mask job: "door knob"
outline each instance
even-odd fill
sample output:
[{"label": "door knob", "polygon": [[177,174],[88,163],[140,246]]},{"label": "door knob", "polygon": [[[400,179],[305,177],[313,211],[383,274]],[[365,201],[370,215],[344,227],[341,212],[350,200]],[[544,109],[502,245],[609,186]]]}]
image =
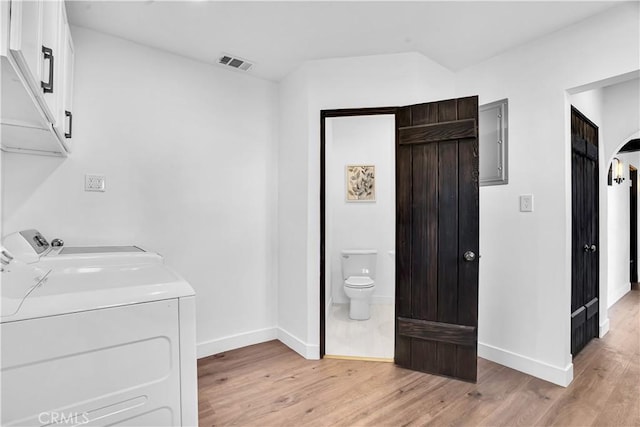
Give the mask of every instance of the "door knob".
[{"label": "door knob", "polygon": [[598,247],[594,244],[592,244],[589,249],[592,252],[596,252],[597,248]]},{"label": "door knob", "polygon": [[472,251],[466,251],[463,256],[464,260],[468,262],[474,261],[476,258],[476,254]]},{"label": "door knob", "polygon": [[583,248],[584,250],[584,252],[589,252],[590,250],[590,246],[587,244],[585,244]]}]

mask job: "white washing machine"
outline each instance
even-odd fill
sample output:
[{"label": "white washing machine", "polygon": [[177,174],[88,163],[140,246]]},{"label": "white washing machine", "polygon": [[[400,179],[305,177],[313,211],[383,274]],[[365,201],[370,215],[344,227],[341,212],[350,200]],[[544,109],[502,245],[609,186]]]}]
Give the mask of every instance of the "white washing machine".
[{"label": "white washing machine", "polygon": [[0,314],[1,369],[0,426],[86,425],[167,426],[191,426],[198,424],[195,334],[195,295],[190,285],[175,272],[164,265],[161,256],[134,246],[90,247],[66,247],[57,239],[50,245],[37,230],[26,230],[6,236],[0,257],[2,302]]}]

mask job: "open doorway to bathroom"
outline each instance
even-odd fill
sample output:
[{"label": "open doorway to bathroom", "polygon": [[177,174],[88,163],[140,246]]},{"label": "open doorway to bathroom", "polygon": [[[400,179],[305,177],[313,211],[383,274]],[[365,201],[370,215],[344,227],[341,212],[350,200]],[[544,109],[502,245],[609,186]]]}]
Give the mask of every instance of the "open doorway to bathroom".
[{"label": "open doorway to bathroom", "polygon": [[[324,316],[324,347],[320,352],[327,357],[350,358],[394,362],[395,251],[395,109],[352,109],[325,111],[321,126],[324,138],[322,158],[324,175],[321,179],[324,205],[320,211],[325,215],[323,223],[324,247],[320,249],[324,260]],[[349,275],[361,278],[359,283],[344,280],[345,269],[352,269],[357,272]],[[355,311],[354,299],[358,299],[359,311]]]}]

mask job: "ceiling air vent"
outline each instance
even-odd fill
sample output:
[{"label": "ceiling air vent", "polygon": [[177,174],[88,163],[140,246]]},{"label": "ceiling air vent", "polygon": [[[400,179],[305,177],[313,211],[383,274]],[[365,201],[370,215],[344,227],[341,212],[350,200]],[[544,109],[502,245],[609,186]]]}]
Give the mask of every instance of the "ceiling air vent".
[{"label": "ceiling air vent", "polygon": [[244,71],[248,71],[254,64],[244,59],[234,56],[224,54],[218,58],[218,63],[225,66]]}]

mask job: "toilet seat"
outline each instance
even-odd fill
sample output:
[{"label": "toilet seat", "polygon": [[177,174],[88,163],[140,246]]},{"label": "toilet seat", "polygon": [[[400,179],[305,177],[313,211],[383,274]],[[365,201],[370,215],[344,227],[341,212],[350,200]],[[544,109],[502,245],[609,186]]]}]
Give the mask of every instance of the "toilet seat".
[{"label": "toilet seat", "polygon": [[374,286],[374,280],[367,276],[350,276],[344,282],[346,287],[353,288],[370,288]]}]

